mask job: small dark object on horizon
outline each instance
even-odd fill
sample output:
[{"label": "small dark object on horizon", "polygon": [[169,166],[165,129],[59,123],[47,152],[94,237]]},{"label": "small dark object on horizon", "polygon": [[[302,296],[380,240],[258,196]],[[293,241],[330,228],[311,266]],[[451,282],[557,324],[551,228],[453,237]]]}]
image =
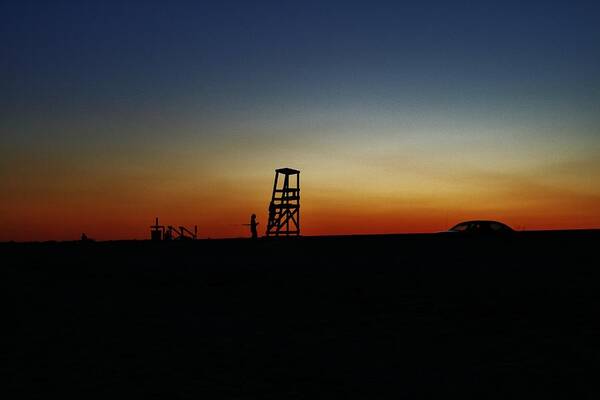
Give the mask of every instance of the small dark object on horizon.
[{"label": "small dark object on horizon", "polygon": [[95,241],[94,239],[90,238],[84,233],[82,233],[80,238],[81,242],[91,242]]},{"label": "small dark object on horizon", "polygon": [[472,221],[467,221],[459,223],[448,230],[447,233],[458,233],[468,235],[482,236],[489,235],[505,235],[514,233],[514,230],[505,224],[497,221],[485,220],[474,220]]},{"label": "small dark object on horizon", "polygon": [[159,220],[157,216],[155,220],[155,225],[151,226],[151,240],[154,241],[159,241],[163,240],[164,235],[165,231],[165,227],[163,225],[159,225]]},{"label": "small dark object on horizon", "polygon": [[178,240],[197,240],[197,226],[194,226],[194,230],[193,232],[189,229],[183,226],[176,227],[169,225],[170,226],[159,225],[158,218],[157,216],[155,220],[155,225],[150,226],[151,232],[151,241],[166,241],[175,239]]},{"label": "small dark object on horizon", "polygon": [[242,225],[249,226],[250,226],[251,234],[251,238],[253,239],[257,239],[258,237],[257,231],[257,227],[259,224],[260,223],[256,222],[256,214],[252,214],[251,217],[250,223],[248,224],[244,224]]}]

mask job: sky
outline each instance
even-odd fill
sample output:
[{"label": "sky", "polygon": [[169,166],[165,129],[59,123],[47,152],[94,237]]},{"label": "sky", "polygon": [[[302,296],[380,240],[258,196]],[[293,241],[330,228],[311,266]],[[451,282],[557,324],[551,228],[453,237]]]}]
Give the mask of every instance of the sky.
[{"label": "sky", "polygon": [[0,241],[75,240],[84,232],[97,240],[146,238],[156,215],[166,225],[198,226],[199,237],[247,237],[249,217],[255,212],[264,232],[275,169],[285,166],[301,170],[302,234],[309,235],[421,232],[441,231],[465,219],[496,219],[518,229],[561,229],[600,228],[600,4],[596,2],[424,1],[415,2],[241,1],[0,1]]}]

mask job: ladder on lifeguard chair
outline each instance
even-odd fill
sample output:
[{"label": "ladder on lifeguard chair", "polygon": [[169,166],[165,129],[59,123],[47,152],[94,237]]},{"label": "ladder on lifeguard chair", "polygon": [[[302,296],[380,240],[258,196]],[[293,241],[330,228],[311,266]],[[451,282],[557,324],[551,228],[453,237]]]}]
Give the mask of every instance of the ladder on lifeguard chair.
[{"label": "ladder on lifeguard chair", "polygon": [[268,236],[300,236],[300,185],[299,170],[288,168],[276,169],[272,198],[269,207],[269,216],[266,234]]}]

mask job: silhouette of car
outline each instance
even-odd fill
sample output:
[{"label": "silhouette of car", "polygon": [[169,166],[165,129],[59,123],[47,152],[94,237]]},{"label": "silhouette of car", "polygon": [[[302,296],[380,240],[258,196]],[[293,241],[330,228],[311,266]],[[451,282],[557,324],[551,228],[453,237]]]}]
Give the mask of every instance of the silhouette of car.
[{"label": "silhouette of car", "polygon": [[514,230],[505,224],[497,221],[477,220],[469,221],[462,222],[449,229],[447,232],[452,233],[478,236],[493,235],[508,235],[514,233]]}]

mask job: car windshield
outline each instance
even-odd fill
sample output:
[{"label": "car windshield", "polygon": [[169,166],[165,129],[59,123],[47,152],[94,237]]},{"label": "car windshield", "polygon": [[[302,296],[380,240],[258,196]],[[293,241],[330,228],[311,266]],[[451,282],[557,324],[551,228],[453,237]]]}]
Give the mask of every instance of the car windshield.
[{"label": "car windshield", "polygon": [[452,231],[464,232],[468,230],[469,226],[469,224],[467,223],[462,223],[460,224],[459,224],[450,229]]},{"label": "car windshield", "polygon": [[491,229],[496,232],[505,230],[504,226],[498,223],[491,223],[490,226]]}]

